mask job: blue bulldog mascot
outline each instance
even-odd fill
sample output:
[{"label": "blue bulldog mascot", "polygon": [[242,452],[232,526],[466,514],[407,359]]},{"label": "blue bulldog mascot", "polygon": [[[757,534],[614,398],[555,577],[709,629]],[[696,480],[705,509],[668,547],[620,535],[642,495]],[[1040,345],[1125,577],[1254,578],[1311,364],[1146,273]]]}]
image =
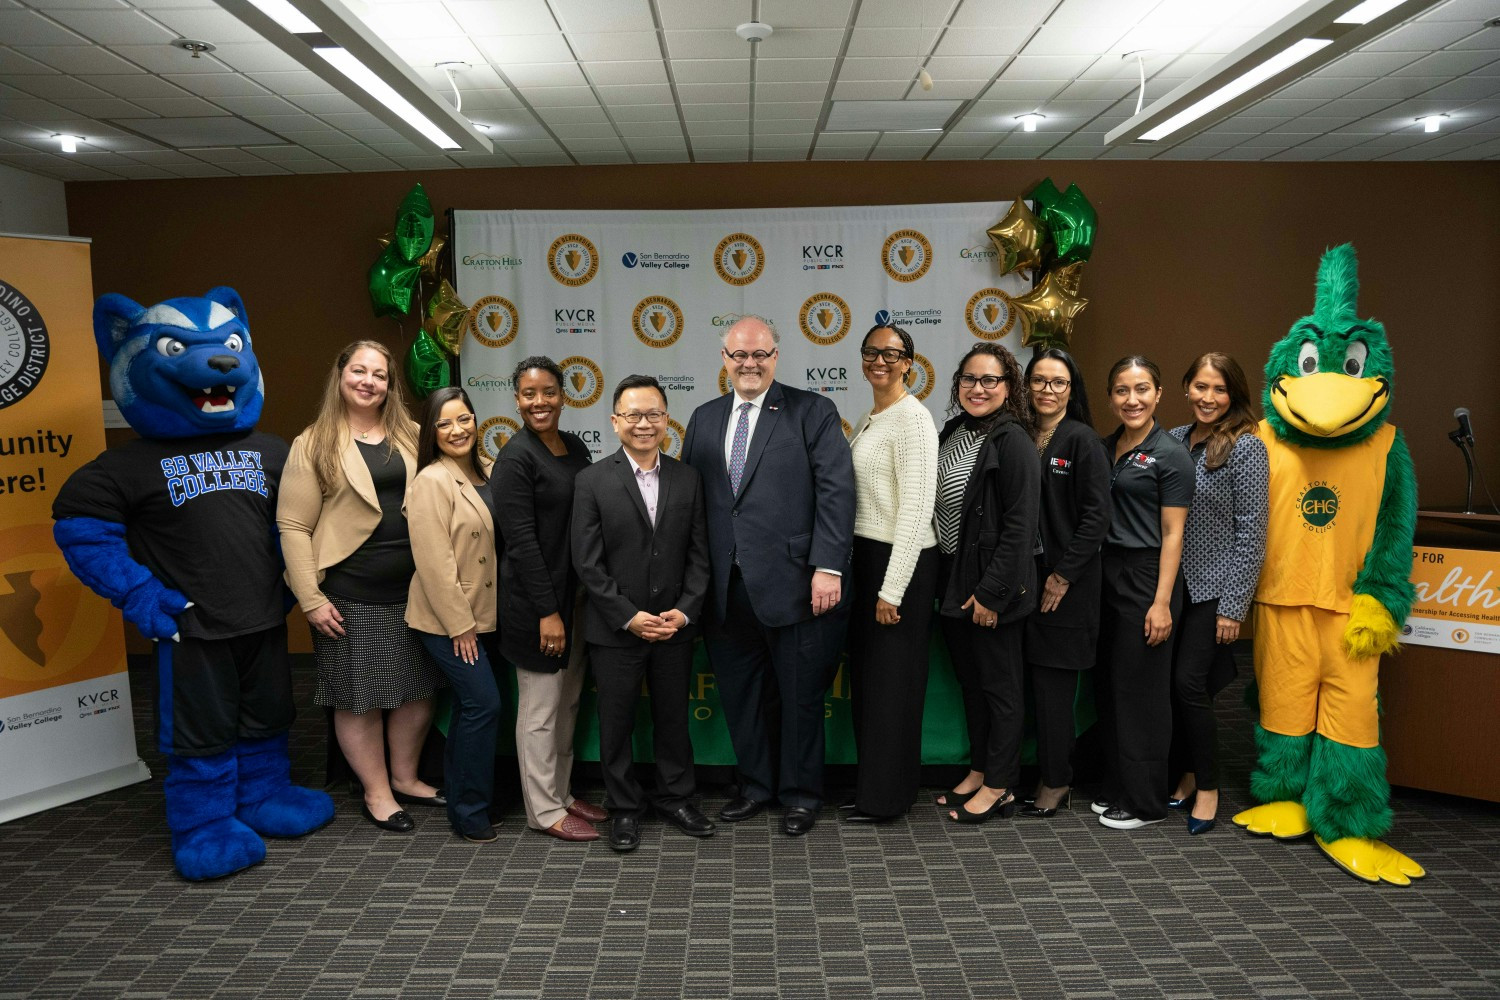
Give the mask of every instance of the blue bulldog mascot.
[{"label": "blue bulldog mascot", "polygon": [[100,297],[93,312],[98,349],[109,363],[112,396],[140,438],[106,451],[69,478],[54,503],[55,538],[72,571],[156,643],[158,740],[169,769],[163,786],[175,867],[189,881],[222,877],[265,860],[265,837],[298,837],[329,823],[335,811],[328,794],[291,785],[287,736],[294,714],[287,652],[282,564],[274,519],[279,479],[289,449],[282,439],[255,430],[265,391],[240,299],[234,290],[220,286],[200,298],[177,298],[146,308],[116,293]]}]

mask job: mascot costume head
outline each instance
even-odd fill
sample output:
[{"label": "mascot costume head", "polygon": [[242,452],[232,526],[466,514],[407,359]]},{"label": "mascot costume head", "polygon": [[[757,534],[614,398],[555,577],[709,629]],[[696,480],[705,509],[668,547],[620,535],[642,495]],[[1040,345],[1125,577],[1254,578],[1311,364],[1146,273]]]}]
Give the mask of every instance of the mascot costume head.
[{"label": "mascot costume head", "polygon": [[325,793],[291,785],[286,733],[294,715],[285,642],[285,600],[275,522],[276,489],[288,449],[282,440],[255,430],[265,393],[240,296],[221,286],[198,298],[174,298],[147,308],[115,293],[100,297],[94,309],[95,341],[110,366],[111,395],[140,438],[109,449],[68,478],[53,507],[54,535],[72,571],[89,587],[109,599],[156,645],[158,742],[169,767],[163,788],[175,866],[191,881],[221,877],[265,860],[264,837],[298,837],[331,821],[334,805]]},{"label": "mascot costume head", "polygon": [[1319,268],[1314,313],[1299,319],[1272,349],[1265,369],[1264,418],[1258,429],[1270,461],[1270,512],[1265,559],[1256,595],[1255,666],[1260,708],[1257,769],[1251,774],[1251,792],[1262,804],[1233,817],[1251,832],[1290,840],[1312,832],[1320,848],[1344,870],[1366,881],[1405,884],[1425,873],[1419,864],[1378,839],[1392,827],[1385,757],[1379,741],[1377,686],[1380,655],[1397,650],[1400,626],[1411,608],[1410,553],[1415,528],[1416,484],[1411,459],[1402,434],[1388,422],[1394,383],[1393,355],[1382,324],[1359,316],[1357,262],[1352,244],[1328,249]]}]

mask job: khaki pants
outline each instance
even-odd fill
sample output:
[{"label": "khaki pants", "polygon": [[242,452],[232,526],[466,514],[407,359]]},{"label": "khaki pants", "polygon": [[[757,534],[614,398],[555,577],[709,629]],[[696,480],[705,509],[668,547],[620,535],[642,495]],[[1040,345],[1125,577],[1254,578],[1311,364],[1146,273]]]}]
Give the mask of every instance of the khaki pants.
[{"label": "khaki pants", "polygon": [[517,668],[518,706],[515,739],[528,826],[539,830],[549,828],[562,819],[573,799],[569,789],[574,758],[574,733],[585,670],[585,646],[580,635],[573,638],[566,668],[550,675]]}]

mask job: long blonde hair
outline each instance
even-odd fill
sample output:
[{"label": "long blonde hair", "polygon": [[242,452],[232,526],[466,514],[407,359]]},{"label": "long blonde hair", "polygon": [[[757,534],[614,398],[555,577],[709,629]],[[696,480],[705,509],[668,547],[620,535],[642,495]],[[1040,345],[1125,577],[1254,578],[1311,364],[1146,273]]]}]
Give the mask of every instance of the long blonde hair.
[{"label": "long blonde hair", "polygon": [[372,340],[358,340],[343,348],[330,371],[316,417],[308,429],[308,452],[323,494],[330,495],[341,476],[341,457],[349,435],[346,407],[341,392],[342,375],[354,354],[363,349],[370,349],[383,356],[387,373],[387,394],[381,410],[381,421],[388,456],[393,456],[397,448],[411,455],[416,453],[416,437],[412,429],[404,393],[393,355],[383,344]]}]

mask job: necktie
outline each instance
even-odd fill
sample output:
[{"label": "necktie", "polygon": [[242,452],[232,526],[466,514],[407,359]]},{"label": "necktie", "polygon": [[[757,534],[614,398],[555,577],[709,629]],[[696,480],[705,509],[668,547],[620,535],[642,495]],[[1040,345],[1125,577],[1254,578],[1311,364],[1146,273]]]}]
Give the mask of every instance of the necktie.
[{"label": "necktie", "polygon": [[732,443],[729,467],[729,474],[732,493],[738,495],[745,462],[749,430],[749,412],[754,403],[745,402],[739,405],[739,416]]}]

